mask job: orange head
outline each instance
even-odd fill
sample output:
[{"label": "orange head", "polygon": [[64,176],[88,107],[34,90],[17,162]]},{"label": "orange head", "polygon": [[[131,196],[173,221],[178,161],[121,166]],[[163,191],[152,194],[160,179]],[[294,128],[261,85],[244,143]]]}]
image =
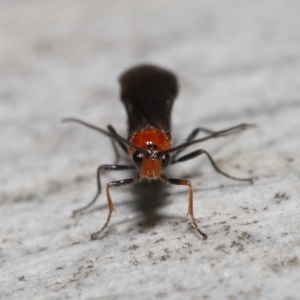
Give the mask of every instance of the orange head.
[{"label": "orange head", "polygon": [[170,157],[168,153],[162,156],[158,155],[160,151],[167,150],[171,148],[171,142],[172,144],[171,136],[156,128],[151,127],[147,127],[132,135],[129,139],[129,141],[147,151],[146,153],[142,153],[137,150],[133,148],[129,148],[129,153],[133,160],[136,166],[140,171],[140,176],[150,179],[150,180],[158,178],[161,174],[163,169],[167,167],[170,163]]}]

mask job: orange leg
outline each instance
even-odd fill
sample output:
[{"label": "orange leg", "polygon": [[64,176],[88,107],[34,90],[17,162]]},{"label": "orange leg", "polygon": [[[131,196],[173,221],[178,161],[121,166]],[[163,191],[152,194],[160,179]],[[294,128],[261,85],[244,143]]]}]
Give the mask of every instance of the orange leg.
[{"label": "orange leg", "polygon": [[208,239],[207,238],[207,235],[203,232],[202,232],[198,226],[194,216],[193,209],[193,191],[192,186],[190,181],[183,179],[169,178],[163,175],[161,175],[161,178],[165,181],[171,184],[176,185],[181,185],[188,186],[189,188],[189,194],[188,211],[188,215],[190,215],[192,220],[192,222],[197,231],[201,234],[204,240]]},{"label": "orange leg", "polygon": [[107,219],[103,227],[98,231],[92,234],[91,237],[92,240],[95,240],[100,238],[101,234],[105,228],[106,228],[110,221],[111,216],[113,211],[115,211],[114,207],[110,194],[109,189],[112,187],[117,187],[126,185],[131,184],[140,180],[140,176],[137,176],[133,178],[116,181],[111,182],[107,184],[106,191],[108,206],[109,210]]}]

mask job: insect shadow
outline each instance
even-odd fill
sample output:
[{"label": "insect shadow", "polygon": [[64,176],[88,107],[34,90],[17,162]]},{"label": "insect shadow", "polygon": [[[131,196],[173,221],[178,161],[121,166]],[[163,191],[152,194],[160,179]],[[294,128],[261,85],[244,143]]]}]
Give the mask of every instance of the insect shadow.
[{"label": "insect shadow", "polygon": [[158,180],[149,182],[145,180],[135,184],[132,187],[132,192],[133,198],[131,204],[131,209],[132,209],[141,216],[139,218],[140,220],[138,224],[139,225],[146,229],[152,228],[155,225],[163,221],[163,215],[159,211],[162,207],[168,205],[167,197],[169,193],[167,191],[168,188],[164,182]]}]

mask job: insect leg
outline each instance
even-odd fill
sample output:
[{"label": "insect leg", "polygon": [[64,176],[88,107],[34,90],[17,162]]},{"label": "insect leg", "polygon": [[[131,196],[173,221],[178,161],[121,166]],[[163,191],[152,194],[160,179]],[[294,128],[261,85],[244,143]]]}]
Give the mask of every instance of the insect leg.
[{"label": "insect leg", "polygon": [[193,213],[193,191],[192,186],[190,181],[183,179],[169,178],[163,175],[161,175],[161,178],[168,183],[175,185],[181,185],[188,186],[189,190],[189,194],[188,211],[188,215],[190,215],[192,220],[192,222],[195,228],[202,236],[204,240],[207,239],[207,235],[203,232],[202,232],[198,226]]},{"label": "insect leg", "polygon": [[172,161],[175,161],[177,156],[183,151],[187,148],[183,145],[194,140],[200,131],[202,131],[211,135],[217,135],[211,138],[216,137],[225,136],[236,133],[245,129],[249,127],[251,127],[255,126],[254,124],[250,124],[242,123],[242,124],[235,126],[225,130],[217,131],[212,130],[205,128],[199,127],[194,129],[189,135],[189,136],[179,145],[183,147],[176,151],[172,158]]},{"label": "insect leg", "polygon": [[101,192],[101,184],[100,175],[101,171],[107,170],[114,171],[118,171],[134,169],[136,168],[134,166],[122,165],[100,165],[97,170],[97,192],[95,196],[91,202],[85,206],[81,208],[74,211],[73,212],[73,217],[77,214],[82,212],[94,204]]},{"label": "insect leg", "polygon": [[115,211],[114,207],[110,194],[109,189],[112,187],[117,187],[124,186],[130,184],[131,184],[140,180],[140,176],[139,175],[137,176],[132,178],[120,180],[118,181],[114,181],[107,184],[106,191],[107,198],[109,210],[107,219],[104,225],[100,230],[96,232],[91,235],[91,239],[94,240],[98,239],[103,230],[105,229],[110,221],[111,215],[113,211]]},{"label": "insect leg", "polygon": [[[195,128],[181,144],[182,145],[191,141],[195,139],[195,138],[201,130],[202,131],[206,133],[212,134],[216,132],[215,131],[208,129],[200,127],[196,128]],[[183,146],[183,148],[175,152],[174,156],[173,154],[173,159],[174,159],[185,149]]]},{"label": "insect leg", "polygon": [[208,158],[215,171],[229,178],[240,181],[247,181],[251,183],[253,183],[253,179],[251,178],[239,178],[231,176],[228,174],[219,169],[215,162],[211,156],[208,152],[202,149],[200,149],[185,155],[177,159],[173,160],[171,164],[175,164],[181,162],[189,160],[201,155],[201,154],[205,154]]},{"label": "insect leg", "polygon": [[[111,139],[113,148],[115,153],[116,158],[115,160],[115,164],[117,164],[119,160],[119,153],[117,149],[117,148],[115,143],[117,142],[113,139]],[[126,146],[123,142],[119,141],[117,141],[118,144],[123,151],[127,154],[128,154],[128,150]],[[117,134],[117,132],[112,125],[108,125],[107,128],[110,133]]]}]

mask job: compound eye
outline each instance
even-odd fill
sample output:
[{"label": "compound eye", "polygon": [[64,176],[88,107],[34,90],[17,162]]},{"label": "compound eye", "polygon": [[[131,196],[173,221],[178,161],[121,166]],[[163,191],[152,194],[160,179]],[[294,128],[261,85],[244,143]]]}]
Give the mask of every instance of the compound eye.
[{"label": "compound eye", "polygon": [[141,152],[137,151],[133,154],[132,158],[135,165],[138,169],[141,169],[143,160],[143,154]]},{"label": "compound eye", "polygon": [[162,169],[164,169],[169,166],[170,162],[170,156],[168,153],[166,154],[162,157]]}]

